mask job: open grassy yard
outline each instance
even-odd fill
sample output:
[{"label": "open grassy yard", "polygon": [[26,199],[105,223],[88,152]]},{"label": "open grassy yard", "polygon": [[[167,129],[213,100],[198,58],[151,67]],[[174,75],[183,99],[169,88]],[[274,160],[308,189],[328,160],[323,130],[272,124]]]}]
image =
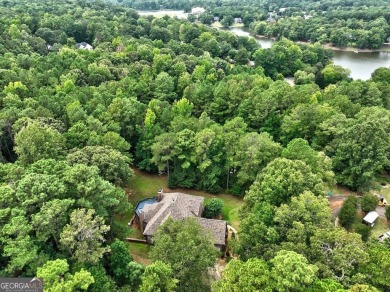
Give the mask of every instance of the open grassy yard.
[{"label": "open grassy yard", "polygon": [[[243,204],[243,200],[234,196],[225,194],[211,194],[204,192],[191,189],[181,189],[183,188],[171,189],[167,187],[167,176],[165,175],[150,174],[134,168],[134,176],[130,184],[126,189],[130,203],[135,207],[138,201],[145,198],[156,196],[159,189],[163,188],[165,192],[180,192],[192,195],[205,197],[205,203],[213,197],[217,197],[223,200],[224,204],[222,215],[223,219],[229,222],[233,227],[238,228],[239,223],[238,212]],[[134,209],[132,215],[134,214]]]},{"label": "open grassy yard", "polygon": [[390,226],[387,220],[381,217],[377,219],[373,228],[372,227],[371,237],[375,239],[379,238],[377,237],[379,236],[385,232],[390,230]]},{"label": "open grassy yard", "polygon": [[[134,209],[139,200],[146,198],[156,196],[159,189],[163,188],[165,192],[181,192],[197,196],[201,196],[205,197],[205,204],[213,197],[217,197],[223,200],[224,206],[222,213],[222,218],[235,228],[238,228],[239,222],[238,214],[239,210],[243,204],[243,200],[234,196],[225,194],[210,194],[205,192],[189,189],[184,189],[180,188],[176,189],[170,189],[167,185],[167,176],[163,175],[151,174],[141,171],[137,168],[133,168],[134,172],[134,176],[130,184],[124,189],[128,195],[129,202],[133,205],[133,209],[131,210],[131,214],[128,214],[128,218],[124,218],[124,215],[117,219],[123,224],[124,224],[130,221],[134,214]],[[135,260],[143,264],[148,264],[151,262],[148,258],[149,246],[144,244],[128,242],[127,245]],[[142,239],[143,237],[140,230],[132,228],[130,237]]]}]

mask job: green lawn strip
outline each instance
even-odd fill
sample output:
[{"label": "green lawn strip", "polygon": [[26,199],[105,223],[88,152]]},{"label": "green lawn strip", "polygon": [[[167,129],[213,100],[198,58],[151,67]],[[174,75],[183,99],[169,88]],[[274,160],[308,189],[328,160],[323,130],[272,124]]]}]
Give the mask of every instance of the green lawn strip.
[{"label": "green lawn strip", "polygon": [[125,242],[127,246],[129,251],[133,258],[136,262],[141,263],[145,265],[149,265],[151,262],[149,259],[148,255],[150,248],[150,246],[146,244],[130,242]]}]

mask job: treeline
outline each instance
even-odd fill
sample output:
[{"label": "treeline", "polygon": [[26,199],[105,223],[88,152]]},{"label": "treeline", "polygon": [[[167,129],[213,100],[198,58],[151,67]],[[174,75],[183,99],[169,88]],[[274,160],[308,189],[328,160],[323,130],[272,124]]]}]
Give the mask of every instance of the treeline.
[{"label": "treeline", "polygon": [[231,1],[188,1],[133,1],[121,2],[136,9],[152,10],[167,9],[182,9],[189,13],[192,7],[199,6],[206,8],[206,12],[198,17],[188,17],[193,21],[198,20],[205,24],[211,24],[217,16],[224,26],[229,26],[233,24],[235,18],[240,18],[245,25],[250,27],[251,33],[279,39],[285,37],[294,41],[304,41],[326,43],[330,43],[334,46],[339,47],[351,46],[361,49],[378,49],[387,39],[390,35],[390,12],[388,0],[378,1],[280,1],[273,0],[268,1],[246,1],[237,2]]},{"label": "treeline", "polygon": [[[172,273],[169,267],[157,264],[149,269],[132,261],[124,244],[113,239],[125,237],[130,206],[123,188],[131,178],[130,164],[152,172],[168,172],[170,186],[193,188],[215,192],[224,190],[242,196],[246,193],[248,216],[264,201],[272,205],[270,212],[307,190],[319,196],[336,181],[357,190],[368,190],[380,174],[389,170],[390,96],[390,69],[377,69],[370,81],[351,81],[343,68],[331,64],[331,53],[318,45],[298,45],[283,38],[270,49],[261,49],[253,39],[172,18],[140,17],[133,9],[100,2],[17,2],[3,1],[1,11],[0,148],[1,152],[0,177],[1,222],[0,241],[0,274],[6,276],[40,276],[47,279],[57,279],[48,284],[53,289],[60,287],[111,291],[144,285],[146,277],[162,269]],[[256,242],[238,249],[243,259],[260,255],[281,242],[290,242],[294,235],[286,231],[268,245]],[[84,41],[89,42],[94,50],[76,49],[75,44]],[[283,76],[294,76],[297,85],[293,87],[284,82]],[[321,278],[340,277],[339,271],[332,274],[324,268]],[[261,217],[269,228],[280,223],[271,223],[271,217]],[[346,288],[358,281],[340,281]],[[307,239],[314,235],[311,228],[305,235]],[[311,259],[321,261],[319,252]],[[244,230],[242,244],[247,243]],[[278,256],[270,253],[269,259]]]}]

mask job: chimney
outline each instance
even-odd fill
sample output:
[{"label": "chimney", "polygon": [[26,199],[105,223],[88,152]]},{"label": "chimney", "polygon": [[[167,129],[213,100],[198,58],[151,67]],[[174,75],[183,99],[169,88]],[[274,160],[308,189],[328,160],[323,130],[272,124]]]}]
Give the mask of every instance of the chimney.
[{"label": "chimney", "polygon": [[162,188],[158,191],[157,196],[157,201],[160,202],[162,200],[163,196],[163,189]]}]

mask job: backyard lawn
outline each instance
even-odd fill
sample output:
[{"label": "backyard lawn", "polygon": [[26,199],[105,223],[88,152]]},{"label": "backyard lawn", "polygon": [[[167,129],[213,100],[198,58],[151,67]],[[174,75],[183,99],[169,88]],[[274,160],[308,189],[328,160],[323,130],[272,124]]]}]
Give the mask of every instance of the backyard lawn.
[{"label": "backyard lawn", "polygon": [[[222,218],[235,228],[238,228],[239,223],[238,212],[243,204],[243,200],[234,196],[225,194],[211,194],[204,192],[191,189],[181,189],[183,188],[171,189],[167,187],[167,175],[161,176],[154,174],[150,174],[134,168],[134,176],[130,184],[126,190],[128,194],[129,202],[135,207],[138,201],[145,198],[156,196],[159,189],[163,188],[165,192],[180,192],[192,195],[205,197],[205,204],[212,198],[217,197],[223,200],[224,204]],[[133,209],[132,216],[134,213]]]},{"label": "backyard lawn", "polygon": [[[163,188],[164,192],[180,192],[197,196],[203,196],[206,204],[212,197],[217,197],[223,200],[224,206],[222,213],[222,219],[226,220],[231,225],[237,229],[239,224],[238,212],[243,204],[243,200],[232,195],[220,194],[210,194],[205,192],[188,189],[170,189],[167,185],[167,175],[162,175],[152,174],[141,171],[137,168],[133,168],[134,172],[134,175],[129,186],[124,189],[128,195],[128,201],[132,204],[133,208],[128,218],[124,218],[121,215],[120,221],[124,223],[130,221],[134,214],[134,209],[136,205],[140,200],[156,196],[158,191]],[[138,243],[128,242],[127,245],[131,253],[136,261],[145,264],[149,264],[148,253],[150,247],[147,245]],[[143,237],[140,230],[132,228],[130,237],[142,239]]]}]

